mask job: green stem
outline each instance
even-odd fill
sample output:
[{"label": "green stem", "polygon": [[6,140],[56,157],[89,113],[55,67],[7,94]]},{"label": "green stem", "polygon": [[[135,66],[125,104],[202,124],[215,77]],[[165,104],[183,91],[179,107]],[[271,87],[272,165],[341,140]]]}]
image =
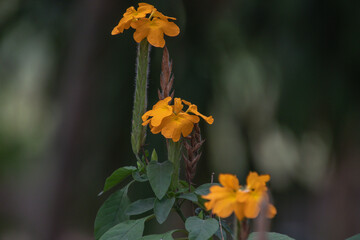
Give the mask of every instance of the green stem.
[{"label": "green stem", "polygon": [[238,221],[236,216],[232,216],[234,217],[233,220],[233,232],[236,240],[238,240],[240,235],[239,234],[239,221]]},{"label": "green stem", "polygon": [[176,204],[174,206],[175,211],[176,211],[183,221],[185,224],[186,218],[183,214],[180,207]]},{"label": "green stem", "polygon": [[168,160],[173,163],[174,167],[173,173],[171,181],[171,188],[175,190],[177,189],[179,182],[180,161],[181,159],[181,146],[182,146],[180,141],[178,142],[174,142],[171,140],[167,141],[168,156]]},{"label": "green stem", "polygon": [[146,137],[146,126],[142,126],[142,121],[141,116],[145,113],[147,106],[147,82],[149,59],[149,55],[150,49],[149,44],[145,38],[138,46],[137,57],[136,84],[135,89],[133,114],[132,123],[131,142],[133,151],[137,158],[140,162],[139,152],[142,146],[144,145]]}]

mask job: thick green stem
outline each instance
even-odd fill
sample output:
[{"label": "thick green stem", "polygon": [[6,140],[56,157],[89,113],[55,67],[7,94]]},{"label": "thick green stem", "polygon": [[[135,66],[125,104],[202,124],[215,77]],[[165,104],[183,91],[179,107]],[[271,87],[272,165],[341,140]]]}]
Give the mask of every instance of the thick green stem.
[{"label": "thick green stem", "polygon": [[139,155],[140,148],[144,145],[146,137],[146,126],[142,126],[142,121],[141,116],[145,113],[147,106],[147,82],[149,59],[149,53],[150,51],[149,44],[145,38],[138,46],[137,56],[136,83],[135,88],[134,103],[132,123],[131,142],[133,151],[139,161],[140,159]]},{"label": "thick green stem", "polygon": [[175,210],[183,221],[185,223],[186,222],[186,218],[182,212],[182,211],[179,205],[176,203],[174,206],[174,208]]},{"label": "thick green stem", "polygon": [[168,157],[169,161],[173,163],[174,167],[174,169],[171,181],[171,188],[175,189],[178,187],[179,179],[180,164],[181,156],[181,146],[182,146],[180,141],[178,142],[173,142],[172,140],[168,140],[167,145],[168,153]]}]

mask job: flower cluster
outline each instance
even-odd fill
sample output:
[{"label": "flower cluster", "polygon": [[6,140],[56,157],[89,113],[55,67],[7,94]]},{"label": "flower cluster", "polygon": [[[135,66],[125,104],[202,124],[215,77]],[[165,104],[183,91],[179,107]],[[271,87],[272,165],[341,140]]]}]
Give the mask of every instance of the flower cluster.
[{"label": "flower cluster", "polygon": [[269,203],[269,197],[268,197],[266,184],[270,179],[270,175],[259,175],[255,172],[250,172],[247,178],[247,185],[243,187],[240,185],[236,176],[229,174],[219,174],[219,181],[222,186],[211,186],[209,194],[201,197],[210,201],[206,202],[205,206],[208,211],[212,209],[212,212],[220,217],[225,218],[229,216],[234,212],[236,216],[240,221],[245,218],[256,218],[260,212],[262,204],[265,204],[267,211],[267,217],[271,218],[275,216],[277,211],[273,205]]},{"label": "flower cluster", "polygon": [[[172,100],[171,96],[164,99],[159,101],[153,106],[152,110],[147,111],[142,117],[143,122],[143,126],[149,124],[152,133],[154,134],[161,133],[166,138],[172,139],[175,142],[179,141],[182,133],[183,138],[184,137],[188,136],[192,131],[195,123],[198,123],[200,119],[199,116],[203,118],[208,124],[212,124],[214,120],[212,116],[207,117],[198,112],[197,106],[179,98],[175,98],[173,106],[168,104]],[[183,104],[188,105],[188,109],[184,112],[183,109],[184,105]]]},{"label": "flower cluster", "polygon": [[169,17],[164,15],[160,12],[153,6],[149,4],[145,3],[138,3],[139,6],[137,10],[132,6],[127,9],[122,18],[112,32],[112,35],[123,33],[124,29],[128,29],[131,27],[136,30],[133,36],[135,41],[139,43],[145,38],[147,38],[148,42],[152,45],[156,47],[161,47],[161,48],[165,46],[164,34],[171,37],[177,36],[180,32],[179,27],[174,23],[169,21],[169,19],[176,20],[175,18]]}]

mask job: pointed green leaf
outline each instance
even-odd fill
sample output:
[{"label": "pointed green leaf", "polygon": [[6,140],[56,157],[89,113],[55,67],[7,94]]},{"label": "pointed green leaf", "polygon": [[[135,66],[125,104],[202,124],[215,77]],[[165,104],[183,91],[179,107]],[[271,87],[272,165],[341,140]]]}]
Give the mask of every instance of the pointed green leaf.
[{"label": "pointed green leaf", "polygon": [[167,191],[170,185],[172,173],[173,173],[173,165],[170,161],[166,161],[162,163],[152,161],[148,164],[147,169],[147,175],[151,186],[155,194],[158,199],[162,199]]},{"label": "pointed green leaf", "polygon": [[[268,240],[295,240],[295,239],[285,235],[273,232],[267,232],[266,235]],[[248,240],[255,240],[259,239],[258,236],[259,233],[258,232],[254,232],[249,235]]]},{"label": "pointed green leaf", "polygon": [[154,148],[151,156],[151,161],[156,161],[157,162],[158,161],[158,157],[157,153],[155,149]]},{"label": "pointed green leaf", "polygon": [[198,215],[198,216],[200,219],[204,219],[204,211],[202,210],[201,209]]},{"label": "pointed green leaf", "polygon": [[196,194],[199,195],[205,195],[209,194],[209,189],[211,186],[220,185],[217,183],[208,183],[204,184],[198,187],[195,191]]},{"label": "pointed green leaf", "polygon": [[198,200],[197,196],[193,193],[184,193],[186,194],[182,194],[177,197],[179,198],[186,199],[193,202],[197,202]]},{"label": "pointed green leaf", "polygon": [[132,166],[125,166],[127,167],[123,167],[116,170],[106,179],[103,191],[102,193],[107,191],[119,183],[128,176],[132,174],[132,172],[136,170],[136,168]]},{"label": "pointed green leaf", "polygon": [[127,208],[125,212],[128,215],[137,215],[145,212],[150,210],[154,208],[154,206],[155,198],[148,198],[146,199],[141,199],[134,202],[130,204]]},{"label": "pointed green leaf", "polygon": [[177,231],[175,230],[165,233],[161,234],[158,234],[150,235],[142,237],[140,240],[174,240],[174,238],[172,236],[173,232]]},{"label": "pointed green leaf", "polygon": [[129,220],[118,224],[113,227],[106,232],[100,239],[101,240],[137,240],[141,238],[144,230],[144,224],[145,222],[148,217],[146,217],[141,219],[135,220]]},{"label": "pointed green leaf", "polygon": [[130,201],[127,195],[128,188],[132,182],[130,182],[127,186],[113,193],[104,203],[99,210],[96,217],[94,227],[94,231],[95,239],[99,239],[105,232],[117,224],[121,222],[129,219],[129,217],[125,214],[125,210],[130,203]]},{"label": "pointed green leaf", "polygon": [[168,216],[175,201],[175,198],[171,198],[169,199],[165,197],[161,200],[156,199],[155,202],[154,210],[155,216],[158,222],[161,224],[166,220]]},{"label": "pointed green leaf", "polygon": [[189,240],[207,240],[212,236],[215,234],[219,227],[219,224],[217,220],[212,218],[204,220],[194,216],[195,217],[190,217],[186,220],[185,225],[186,230],[189,232]]}]

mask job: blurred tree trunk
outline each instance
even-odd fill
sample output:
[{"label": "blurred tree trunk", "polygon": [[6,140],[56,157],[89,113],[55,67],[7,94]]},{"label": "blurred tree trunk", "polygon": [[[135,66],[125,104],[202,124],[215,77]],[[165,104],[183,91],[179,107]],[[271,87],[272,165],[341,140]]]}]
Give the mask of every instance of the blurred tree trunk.
[{"label": "blurred tree trunk", "polygon": [[67,55],[67,60],[64,66],[61,82],[63,88],[60,93],[62,98],[61,107],[61,121],[56,134],[52,153],[49,159],[54,159],[57,163],[56,172],[54,178],[54,202],[50,212],[48,227],[46,230],[45,239],[59,239],[64,229],[67,217],[72,215],[69,211],[74,195],[72,187],[77,180],[81,166],[86,163],[82,156],[86,149],[86,132],[90,130],[89,117],[93,100],[100,97],[96,95],[97,89],[97,82],[101,81],[99,65],[106,39],[104,34],[107,33],[103,26],[109,11],[113,7],[111,2],[99,0],[80,0],[75,3],[75,9],[73,13],[72,28],[69,39],[70,44]]}]

